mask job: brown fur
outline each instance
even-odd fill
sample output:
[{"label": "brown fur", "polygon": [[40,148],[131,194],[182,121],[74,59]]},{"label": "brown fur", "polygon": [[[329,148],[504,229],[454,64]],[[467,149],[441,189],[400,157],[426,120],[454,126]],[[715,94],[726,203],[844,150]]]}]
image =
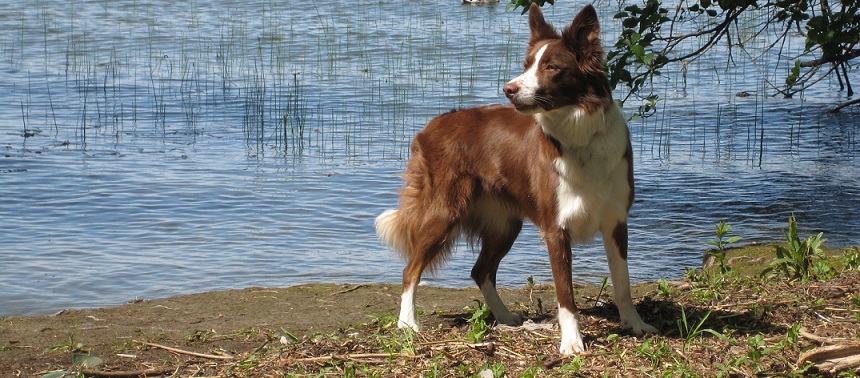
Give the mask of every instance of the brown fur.
[{"label": "brown fur", "polygon": [[437,269],[450,252],[453,243],[462,234],[481,249],[471,273],[497,318],[501,316],[506,323],[516,323],[519,319],[507,310],[495,293],[496,271],[517,237],[525,219],[532,221],[540,232],[548,250],[560,312],[565,309],[560,352],[567,354],[583,350],[582,341],[575,318],[577,310],[573,300],[571,242],[588,240],[596,233],[602,233],[611,270],[622,320],[637,332],[655,330],[640,319],[630,298],[626,261],[628,236],[626,217],[634,198],[632,150],[624,117],[612,100],[608,81],[602,67],[603,49],[597,38],[599,27],[594,9],[587,5],[561,35],[545,22],[539,8],[533,5],[529,17],[531,33],[525,61],[526,72],[504,86],[505,94],[516,107],[495,105],[449,112],[434,118],[415,136],[400,195],[399,210],[388,210],[377,218],[376,225],[380,238],[400,252],[407,262],[404,270],[400,325],[415,328],[414,293],[423,271]]}]

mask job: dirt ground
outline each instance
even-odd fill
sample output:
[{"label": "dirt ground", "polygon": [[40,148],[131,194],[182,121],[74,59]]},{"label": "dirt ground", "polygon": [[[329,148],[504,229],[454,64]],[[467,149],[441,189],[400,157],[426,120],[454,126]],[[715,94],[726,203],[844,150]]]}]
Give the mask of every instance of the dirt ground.
[{"label": "dirt ground", "polygon": [[[392,327],[398,308],[400,286],[380,284],[362,285],[315,284],[281,288],[250,288],[142,301],[109,308],[63,311],[52,316],[0,317],[0,377],[64,376],[56,371],[108,377],[149,376],[474,376],[487,366],[498,370],[494,376],[709,376],[718,369],[725,376],[781,375],[807,371],[798,357],[814,348],[837,344],[850,349],[860,359],[860,270],[840,267],[837,275],[825,281],[793,282],[784,279],[750,280],[747,273],[732,273],[728,279],[712,273],[687,276],[684,280],[636,285],[633,298],[644,319],[662,331],[659,335],[633,336],[620,329],[610,287],[578,286],[576,300],[582,310],[580,319],[588,354],[573,359],[557,355],[559,336],[555,320],[555,295],[552,287],[541,285],[499,291],[511,310],[528,316],[534,327],[491,327],[478,341],[468,341],[473,325],[467,321],[482,298],[479,290],[420,287],[418,294],[419,318],[425,331],[415,336]],[[757,267],[766,266],[760,259],[741,256],[728,260]],[[740,263],[733,272],[743,271]]]},{"label": "dirt ground", "polygon": [[[272,335],[290,334],[296,336],[333,332],[353,325],[372,322],[375,316],[390,316],[397,313],[400,288],[394,285],[349,285],[316,284],[279,288],[252,288],[179,296],[165,299],[140,301],[116,307],[80,310],[66,310],[52,316],[0,317],[0,375],[31,377],[54,371],[72,368],[74,350],[84,351],[102,358],[109,369],[129,371],[180,363],[185,360],[181,355],[155,347],[148,347],[143,343],[152,343],[211,354],[238,354],[251,351],[263,344]],[[419,293],[419,307],[426,312],[449,314],[454,318],[482,297],[478,289],[448,289],[421,286]],[[525,290],[502,290],[501,294],[513,309],[530,300]],[[554,293],[543,291],[539,294],[545,304],[555,304]]]}]

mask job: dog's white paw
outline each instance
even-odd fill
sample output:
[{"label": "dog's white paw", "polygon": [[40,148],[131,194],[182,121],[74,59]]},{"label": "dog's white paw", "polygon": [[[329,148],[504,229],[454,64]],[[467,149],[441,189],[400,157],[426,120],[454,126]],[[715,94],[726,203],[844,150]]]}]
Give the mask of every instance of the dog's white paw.
[{"label": "dog's white paw", "polygon": [[581,338],[577,338],[570,340],[562,340],[559,350],[561,355],[567,356],[581,353],[585,352],[584,344]]},{"label": "dog's white paw", "polygon": [[577,314],[565,308],[559,307],[558,320],[561,331],[561,341],[559,350],[562,355],[571,355],[584,352],[585,350],[583,339],[579,326]]},{"label": "dog's white paw", "polygon": [[402,320],[398,320],[397,325],[399,329],[409,328],[416,332],[420,332],[420,327],[417,323],[413,321],[414,322],[405,321],[401,319]]}]

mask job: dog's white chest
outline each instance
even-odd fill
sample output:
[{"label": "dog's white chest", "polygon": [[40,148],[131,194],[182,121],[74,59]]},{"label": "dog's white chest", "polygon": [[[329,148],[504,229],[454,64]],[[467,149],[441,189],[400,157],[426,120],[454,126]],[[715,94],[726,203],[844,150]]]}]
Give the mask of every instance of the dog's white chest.
[{"label": "dog's white chest", "polygon": [[597,177],[578,161],[579,159],[561,157],[554,161],[556,171],[559,176],[559,182],[556,190],[557,202],[557,220],[559,225],[569,230],[573,242],[585,242],[591,239],[598,231],[602,210],[605,206],[599,192],[600,182],[606,178]]},{"label": "dog's white chest", "polygon": [[613,111],[608,114],[610,122],[606,124],[601,114],[600,124],[588,119],[584,122],[570,123],[576,127],[563,128],[555,127],[552,134],[560,140],[562,155],[553,162],[559,181],[556,189],[557,203],[557,224],[569,231],[572,242],[587,242],[604,227],[614,227],[618,222],[626,221],[628,203],[632,189],[628,177],[629,162],[623,157],[628,144],[626,128],[621,117],[619,122]]}]

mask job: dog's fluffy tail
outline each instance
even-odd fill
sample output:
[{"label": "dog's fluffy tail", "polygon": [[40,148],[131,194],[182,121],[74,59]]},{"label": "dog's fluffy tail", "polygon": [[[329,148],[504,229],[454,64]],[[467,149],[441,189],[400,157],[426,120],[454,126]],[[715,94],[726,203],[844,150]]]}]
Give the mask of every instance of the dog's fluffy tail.
[{"label": "dog's fluffy tail", "polygon": [[387,245],[399,253],[405,260],[412,254],[409,247],[409,234],[407,224],[401,220],[400,214],[400,210],[386,210],[375,219],[375,226],[378,237]]}]

